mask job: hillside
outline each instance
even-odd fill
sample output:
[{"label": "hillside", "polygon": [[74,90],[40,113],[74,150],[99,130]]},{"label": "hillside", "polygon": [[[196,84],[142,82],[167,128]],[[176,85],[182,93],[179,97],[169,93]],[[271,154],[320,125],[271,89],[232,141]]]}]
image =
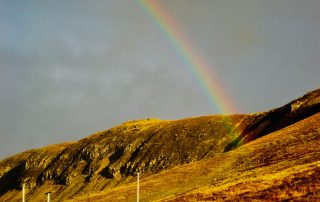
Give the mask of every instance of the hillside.
[{"label": "hillside", "polygon": [[[315,115],[290,126],[253,141],[230,152],[217,154],[213,157],[170,169],[159,173],[160,174],[144,177],[140,182],[140,195],[141,201],[193,201],[197,200],[204,201],[238,201],[259,200],[276,201],[283,200],[316,201],[320,201],[320,150],[319,146],[320,138],[320,113]],[[134,201],[136,196],[136,183],[128,184],[86,196],[81,196],[69,201],[86,201],[89,199],[93,201]]]},{"label": "hillside", "polygon": [[[76,201],[89,199],[100,200],[110,196],[109,200],[134,200],[136,172],[142,173],[141,190],[145,200],[157,200],[163,197],[167,200],[179,201],[193,199],[205,200],[224,199],[220,196],[228,197],[231,192],[240,193],[238,189],[246,187],[248,196],[239,194],[234,199],[242,199],[255,196],[250,193],[250,188],[255,187],[255,183],[262,182],[271,190],[260,188],[271,192],[277,189],[274,185],[290,184],[285,174],[289,173],[300,174],[305,178],[305,171],[312,176],[312,172],[317,174],[319,150],[313,147],[319,136],[320,88],[279,108],[261,113],[241,115],[216,115],[169,121],[150,119],[126,122],[116,127],[92,135],[77,142],[57,145],[32,150],[7,158],[0,162],[0,201],[20,201],[21,183],[27,183],[27,201],[42,201],[46,191],[53,191],[52,201],[62,201],[80,196]],[[265,175],[275,176],[279,174],[279,181],[272,183],[267,180],[253,177],[256,175],[261,177]],[[315,190],[319,190],[317,182],[309,182],[316,186]],[[307,182],[303,182],[301,186],[307,186]],[[318,196],[319,192],[314,192],[313,196]],[[264,194],[259,194],[255,191],[257,197]],[[308,156],[310,160],[302,160]],[[102,194],[95,195],[95,191]],[[291,157],[290,163],[286,161]],[[301,134],[305,135],[299,139]]]}]

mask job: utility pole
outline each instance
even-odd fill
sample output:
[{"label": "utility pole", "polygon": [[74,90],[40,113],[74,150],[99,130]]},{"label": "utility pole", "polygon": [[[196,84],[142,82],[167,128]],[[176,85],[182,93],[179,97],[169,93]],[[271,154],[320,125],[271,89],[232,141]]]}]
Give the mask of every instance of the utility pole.
[{"label": "utility pole", "polygon": [[25,202],[25,183],[22,183],[22,202]]},{"label": "utility pole", "polygon": [[50,202],[51,197],[50,199],[51,196],[51,192],[46,192],[48,193],[45,193],[47,197],[47,202]]},{"label": "utility pole", "polygon": [[140,184],[139,186],[139,180],[140,174],[138,171],[137,176],[137,202],[139,202],[139,190],[140,192],[139,188]]}]

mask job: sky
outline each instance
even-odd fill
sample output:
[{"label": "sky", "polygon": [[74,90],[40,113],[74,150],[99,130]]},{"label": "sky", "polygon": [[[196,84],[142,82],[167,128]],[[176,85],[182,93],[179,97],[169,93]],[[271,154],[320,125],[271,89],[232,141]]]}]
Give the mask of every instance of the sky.
[{"label": "sky", "polygon": [[[52,144],[79,140],[95,132],[116,126],[128,120],[154,117],[167,120],[220,113],[218,109],[208,97],[199,83],[186,67],[186,63],[165,33],[145,11],[139,1],[129,0],[0,0],[0,159],[33,148],[41,147]],[[179,26],[183,34],[193,46],[193,51],[202,57],[226,95],[236,109],[235,113],[250,113],[263,111],[278,107],[310,91],[320,87],[320,0],[313,0],[160,0],[159,3]]]}]

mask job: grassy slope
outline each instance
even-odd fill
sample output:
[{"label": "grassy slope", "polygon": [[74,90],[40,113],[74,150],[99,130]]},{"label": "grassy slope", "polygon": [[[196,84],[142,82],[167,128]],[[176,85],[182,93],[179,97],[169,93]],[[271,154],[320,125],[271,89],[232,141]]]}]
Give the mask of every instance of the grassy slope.
[{"label": "grassy slope", "polygon": [[[249,173],[266,172],[275,165],[282,169],[281,165],[285,166],[300,160],[300,156],[291,156],[292,160],[286,164],[284,160],[280,160],[282,164],[277,164],[272,157],[275,153],[279,156],[284,153],[299,153],[298,147],[310,153],[303,140],[293,138],[299,136],[299,132],[294,136],[288,136],[289,142],[284,141],[272,142],[268,137],[271,132],[277,131],[314,114],[320,112],[320,88],[307,94],[279,108],[266,112],[247,115],[235,115],[225,116],[219,115],[198,117],[172,121],[164,121],[156,119],[150,119],[135,121],[130,121],[116,127],[92,135],[77,142],[51,146],[39,149],[31,150],[5,159],[0,162],[0,201],[21,201],[21,185],[24,181],[27,185],[27,201],[43,201],[45,192],[54,190],[52,197],[54,201],[62,201],[79,196],[109,190],[113,200],[133,200],[135,193],[135,184],[129,184],[134,181],[137,172],[143,173],[142,178],[142,199],[151,200],[165,198],[175,200],[176,195],[182,195],[176,200],[193,199],[206,199],[210,200],[221,197],[219,191],[216,197],[209,184],[225,184],[230,180],[237,183],[237,179],[233,179],[234,175],[250,176]],[[314,129],[318,123],[308,119],[313,124],[302,126],[298,125],[298,131],[306,131]],[[267,142],[256,148],[253,143],[234,149],[257,138],[255,145],[261,139]],[[283,146],[284,142],[289,145],[291,140],[296,146],[290,146],[292,151],[287,151],[287,145]],[[287,137],[286,128],[274,134],[284,133]],[[201,187],[208,192],[199,189],[196,193],[189,192]],[[249,156],[260,152],[264,155],[258,156]],[[252,150],[251,144],[257,150]],[[95,196],[95,201],[100,196]],[[306,160],[305,164],[311,163]]]},{"label": "grassy slope", "polygon": [[108,130],[97,133],[72,144],[50,146],[45,148],[28,151],[6,159],[0,162],[0,183],[4,186],[0,188],[0,201],[21,201],[21,182],[26,181],[28,189],[27,199],[33,201],[42,201],[45,192],[54,190],[53,198],[59,202],[79,194],[84,194],[114,187],[127,182],[131,180],[137,171],[152,174],[179,165],[199,160],[223,151],[227,144],[231,142],[235,134],[230,132],[232,126],[251,115],[234,115],[228,116],[214,115],[171,121],[165,121],[154,119],[135,121],[130,121]]},{"label": "grassy slope", "polygon": [[[214,157],[163,171],[156,175],[151,176],[143,175],[140,183],[141,187],[141,201],[153,201],[157,200],[170,201],[187,201],[200,200],[231,201],[263,199],[269,201],[290,199],[315,201],[320,200],[320,149],[319,145],[320,139],[320,112],[304,120],[278,131],[258,139],[227,153],[218,154]],[[133,178],[131,183],[100,192],[76,198],[70,201],[134,201],[136,190],[134,179]]]}]

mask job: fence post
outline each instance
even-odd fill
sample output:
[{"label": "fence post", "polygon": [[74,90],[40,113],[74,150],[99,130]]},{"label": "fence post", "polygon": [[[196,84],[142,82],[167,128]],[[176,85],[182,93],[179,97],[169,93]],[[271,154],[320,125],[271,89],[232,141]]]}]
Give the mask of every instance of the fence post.
[{"label": "fence post", "polygon": [[51,198],[51,192],[46,192],[48,193],[45,193],[47,197],[47,202],[50,202]]},{"label": "fence post", "polygon": [[139,202],[139,194],[140,188],[139,185],[140,187],[139,182],[140,173],[137,173],[137,202]]},{"label": "fence post", "polygon": [[25,183],[22,183],[22,202],[25,202]]}]

